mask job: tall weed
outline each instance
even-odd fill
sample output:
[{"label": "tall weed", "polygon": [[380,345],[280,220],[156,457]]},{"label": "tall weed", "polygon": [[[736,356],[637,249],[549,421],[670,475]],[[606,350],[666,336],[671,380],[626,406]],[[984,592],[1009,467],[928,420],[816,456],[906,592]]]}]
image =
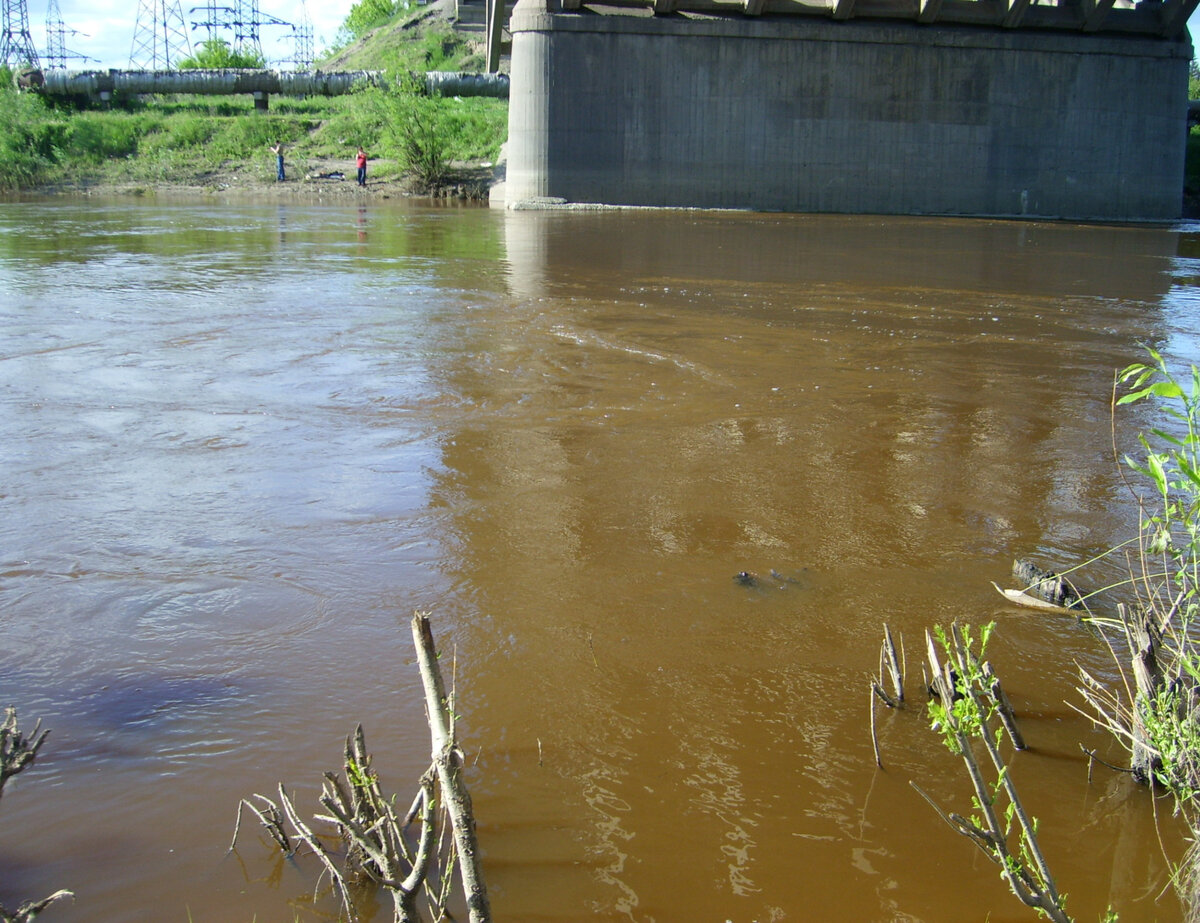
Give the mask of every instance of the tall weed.
[{"label": "tall weed", "polygon": [[107,159],[135,156],[138,151],[139,140],[147,130],[147,120],[123,114],[84,112],[76,115],[68,121],[65,136],[67,153],[71,156],[94,163]]},{"label": "tall weed", "polygon": [[360,145],[369,151],[378,150],[392,116],[388,90],[372,87],[363,87],[348,95],[337,99],[319,134],[318,143],[323,154],[344,154],[348,156]]},{"label": "tall weed", "polygon": [[17,91],[12,85],[8,70],[0,68],[0,189],[16,189],[47,180],[60,157],[66,134],[66,122],[47,108],[39,97]]},{"label": "tall weed", "polygon": [[276,143],[292,144],[306,134],[304,122],[293,118],[279,118],[256,116],[249,116],[218,121],[206,146],[212,156],[225,159],[238,159],[256,155]]}]

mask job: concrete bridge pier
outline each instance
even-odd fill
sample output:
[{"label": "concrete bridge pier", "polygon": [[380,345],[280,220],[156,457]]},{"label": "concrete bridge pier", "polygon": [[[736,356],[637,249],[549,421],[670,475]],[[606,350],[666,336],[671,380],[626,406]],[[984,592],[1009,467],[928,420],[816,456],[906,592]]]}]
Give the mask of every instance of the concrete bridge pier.
[{"label": "concrete bridge pier", "polygon": [[513,38],[506,204],[541,197],[610,204],[717,207],[808,212],[1013,216],[1111,220],[1169,220],[1180,216],[1187,123],[1187,72],[1193,49],[1185,28],[1169,39],[1161,35],[978,27],[970,25],[802,16],[604,14],[584,8],[565,12],[554,0],[520,0],[509,23]]}]

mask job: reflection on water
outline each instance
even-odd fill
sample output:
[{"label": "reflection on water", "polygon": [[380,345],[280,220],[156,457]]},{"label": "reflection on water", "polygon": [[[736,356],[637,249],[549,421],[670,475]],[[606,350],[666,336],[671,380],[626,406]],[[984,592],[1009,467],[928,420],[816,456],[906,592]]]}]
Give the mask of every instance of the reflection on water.
[{"label": "reflection on water", "polygon": [[[913,709],[879,718],[886,771],[875,771],[866,724],[867,686],[884,620],[914,645],[934,622],[998,619],[994,656],[1034,745],[1013,767],[1077,917],[1096,918],[1110,903],[1127,920],[1178,919],[1158,839],[1177,844],[1177,830],[1157,830],[1146,794],[1109,775],[1089,781],[1078,743],[1103,744],[1070,707],[1074,663],[1105,670],[1105,651],[1075,624],[1007,608],[991,588],[1018,554],[1056,565],[1086,559],[1128,535],[1135,518],[1112,461],[1108,405],[1113,373],[1152,343],[1184,361],[1200,359],[1197,235],[1189,229],[701,213],[555,213],[57,202],[0,206],[0,630],[0,693],[55,729],[42,761],[14,787],[0,820],[0,903],[71,887],[79,897],[57,919],[289,920],[308,917],[316,869],[278,861],[252,838],[226,858],[238,798],[284,781],[314,803],[320,772],[338,765],[341,736],[362,720],[389,788],[410,790],[428,747],[405,626],[413,608],[431,609],[440,640],[455,652],[493,904],[500,919],[1014,919],[1021,913],[996,876],[907,786],[912,778],[964,808],[967,786]],[[1147,419],[1130,412],[1117,438],[1122,451]]]}]

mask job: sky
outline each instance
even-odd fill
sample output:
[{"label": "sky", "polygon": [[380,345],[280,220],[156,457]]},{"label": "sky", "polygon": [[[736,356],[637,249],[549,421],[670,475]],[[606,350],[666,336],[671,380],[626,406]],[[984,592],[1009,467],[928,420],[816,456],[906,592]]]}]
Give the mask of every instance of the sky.
[{"label": "sky", "polygon": [[[58,6],[66,29],[65,44],[67,51],[85,55],[95,60],[67,59],[67,69],[128,68],[139,8],[143,4],[150,9],[162,9],[162,0],[58,0]],[[321,50],[332,43],[355,0],[307,0],[307,12],[313,25],[314,51],[319,55]],[[294,49],[293,33],[289,27],[261,26],[260,38],[269,66],[290,70]],[[46,17],[49,0],[27,0],[30,30],[37,53],[44,56],[47,45]],[[259,11],[266,16],[297,24],[302,18],[301,0],[259,0]],[[177,2],[185,23],[204,20],[206,0],[166,0],[168,10]],[[206,29],[189,29],[189,37],[194,43],[208,38]],[[230,0],[216,0],[217,7],[233,6]]]},{"label": "sky", "polygon": [[[57,0],[67,32],[65,42],[67,51],[89,56],[93,60],[67,59],[68,69],[119,68],[129,67],[138,10],[143,3],[150,8],[161,8],[162,0]],[[354,0],[311,0],[306,6],[313,25],[314,51],[318,54],[332,43]],[[293,31],[285,27],[262,26],[260,37],[269,66],[290,69],[294,50]],[[45,23],[49,0],[27,0],[30,28],[35,48],[43,56],[47,45]],[[259,0],[261,14],[297,24],[302,19],[302,0]],[[204,0],[166,0],[168,8],[177,2],[186,23],[202,20]],[[1200,50],[1200,10],[1189,19],[1189,28]],[[207,31],[193,28],[189,33],[193,41],[207,39]],[[215,0],[219,6],[231,6],[230,0]]]}]

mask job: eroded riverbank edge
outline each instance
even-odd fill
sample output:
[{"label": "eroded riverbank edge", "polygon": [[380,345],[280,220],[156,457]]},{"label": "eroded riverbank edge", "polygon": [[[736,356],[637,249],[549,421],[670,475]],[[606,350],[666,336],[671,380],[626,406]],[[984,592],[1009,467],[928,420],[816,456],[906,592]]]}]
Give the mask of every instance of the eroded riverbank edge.
[{"label": "eroded riverbank edge", "polygon": [[443,181],[431,186],[409,176],[397,174],[393,164],[385,160],[373,161],[365,187],[356,184],[354,167],[350,162],[308,160],[290,169],[284,182],[264,175],[258,166],[239,169],[233,166],[208,172],[157,179],[81,177],[18,190],[15,194],[19,198],[66,197],[117,197],[194,200],[198,198],[245,201],[291,201],[345,203],[396,198],[460,204],[487,205],[491,188],[496,181],[496,166],[490,163],[453,163]]}]

